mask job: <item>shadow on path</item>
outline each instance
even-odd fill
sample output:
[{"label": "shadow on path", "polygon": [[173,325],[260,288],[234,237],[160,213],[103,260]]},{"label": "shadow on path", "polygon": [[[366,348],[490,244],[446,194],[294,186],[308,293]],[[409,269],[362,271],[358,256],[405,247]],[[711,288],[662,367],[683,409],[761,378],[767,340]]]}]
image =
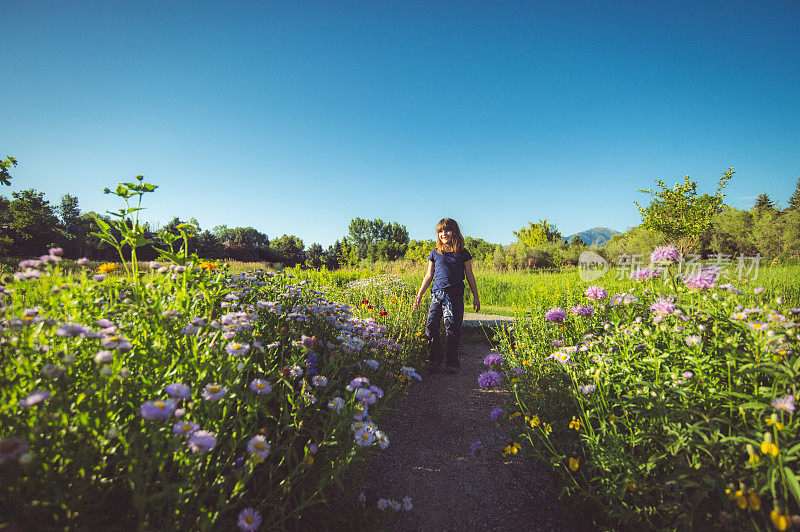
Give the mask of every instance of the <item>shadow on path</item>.
[{"label": "shadow on path", "polygon": [[[368,479],[371,486],[367,500],[373,505],[378,498],[397,499],[410,495],[414,506],[411,511],[395,513],[389,509],[382,524],[390,530],[565,530],[564,520],[557,503],[552,481],[546,472],[529,468],[520,457],[502,458],[502,450],[510,443],[508,411],[499,427],[489,417],[493,407],[502,407],[508,392],[481,390],[477,383],[478,375],[485,370],[482,361],[491,350],[489,343],[461,344],[461,372],[456,375],[423,375],[423,382],[414,384],[396,412],[388,416],[381,426],[390,437],[390,447],[370,459]],[[471,447],[477,439],[483,443],[483,453],[471,457]]]}]

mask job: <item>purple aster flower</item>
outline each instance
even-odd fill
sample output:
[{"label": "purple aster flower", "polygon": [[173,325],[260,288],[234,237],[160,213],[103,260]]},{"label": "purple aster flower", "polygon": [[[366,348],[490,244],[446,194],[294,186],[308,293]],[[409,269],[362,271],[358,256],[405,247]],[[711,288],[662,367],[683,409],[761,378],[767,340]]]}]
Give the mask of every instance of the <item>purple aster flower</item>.
[{"label": "purple aster flower", "polygon": [[48,253],[49,255],[56,256],[61,256],[63,253],[63,249],[59,247],[51,247],[53,248],[49,248]]},{"label": "purple aster flower", "polygon": [[525,369],[523,368],[518,368],[520,367],[516,368],[511,368],[513,369],[509,370],[517,376],[519,376],[525,373]]},{"label": "purple aster flower", "polygon": [[106,279],[106,274],[97,274],[92,277],[92,279],[95,281],[100,282]]},{"label": "purple aster flower", "polygon": [[263,435],[256,435],[250,439],[247,445],[247,450],[250,455],[255,455],[262,461],[268,457],[271,447]]},{"label": "purple aster flower", "polygon": [[759,294],[764,291],[764,287],[757,287],[753,289],[754,294]]},{"label": "purple aster flower", "polygon": [[49,391],[45,390],[41,390],[33,392],[29,395],[18,404],[25,408],[29,408],[38,404],[50,398],[51,395]]},{"label": "purple aster flower", "polygon": [[555,340],[551,341],[551,345],[555,347],[560,347],[564,345],[564,341],[559,339],[560,340]]},{"label": "purple aster flower", "polygon": [[638,281],[642,281],[650,279],[654,279],[660,277],[662,273],[661,269],[642,268],[637,270],[636,270],[631,273],[631,278]]},{"label": "purple aster flower", "polygon": [[203,430],[198,430],[191,435],[188,442],[189,449],[194,453],[204,453],[212,449],[216,444],[216,438],[213,432]]},{"label": "purple aster flower", "polygon": [[250,347],[249,345],[245,343],[231,342],[226,346],[225,350],[229,355],[236,356],[243,356],[249,351]]},{"label": "purple aster flower", "polygon": [[713,268],[702,268],[698,273],[689,275],[684,278],[684,284],[691,288],[702,290],[712,288],[716,284],[718,272]]},{"label": "purple aster flower", "polygon": [[489,366],[498,365],[503,363],[505,359],[502,355],[494,353],[490,353],[492,354],[487,355],[483,361],[484,365]]},{"label": "purple aster flower", "polygon": [[547,311],[544,316],[546,321],[557,323],[563,322],[567,316],[566,312],[562,308],[556,307]]},{"label": "purple aster flower", "polygon": [[660,316],[664,316],[672,314],[677,308],[670,298],[666,297],[662,297],[657,300],[649,307],[651,311],[655,314]]},{"label": "purple aster flower", "polygon": [[142,417],[147,420],[166,419],[172,416],[176,408],[176,402],[171,399],[166,400],[161,400],[149,401],[142,404],[140,411]]},{"label": "purple aster flower", "polygon": [[222,398],[226,394],[227,390],[226,388],[217,384],[209,384],[204,387],[204,390],[202,396],[205,400],[216,401]]},{"label": "purple aster flower", "polygon": [[656,247],[650,256],[651,262],[664,262],[675,261],[679,259],[679,254],[677,249],[673,246],[663,246],[659,247]]},{"label": "purple aster flower", "polygon": [[791,413],[795,412],[795,400],[794,396],[790,395],[786,395],[781,398],[776,398],[772,401],[771,406],[777,410],[785,411]]},{"label": "purple aster flower", "polygon": [[96,354],[93,361],[99,365],[111,363],[113,360],[113,352],[106,350],[101,350]]},{"label": "purple aster flower", "polygon": [[185,421],[179,421],[174,424],[172,429],[172,433],[178,435],[191,435],[199,429],[199,425],[197,423]]},{"label": "purple aster flower", "polygon": [[56,335],[60,337],[78,337],[85,334],[87,331],[87,329],[81,325],[68,323],[63,325],[58,326],[56,331]]},{"label": "purple aster flower", "polygon": [[255,379],[249,384],[249,389],[255,393],[261,395],[267,394],[271,392],[272,388],[269,382],[265,380],[261,379]]},{"label": "purple aster flower", "polygon": [[696,335],[690,335],[685,338],[685,343],[689,346],[697,345],[700,344],[701,340],[702,340],[700,336]]},{"label": "purple aster flower", "polygon": [[594,307],[588,306],[585,307],[581,306],[575,306],[570,309],[573,314],[579,315],[585,317],[590,317],[594,311]]},{"label": "purple aster flower", "polygon": [[688,371],[686,371],[682,373],[682,377],[685,379],[689,379],[693,377],[694,376],[692,372]]},{"label": "purple aster flower", "polygon": [[483,448],[480,439],[473,444],[469,453],[473,456],[480,453]]},{"label": "purple aster flower", "polygon": [[587,298],[594,300],[600,300],[605,299],[608,295],[607,291],[603,287],[599,286],[591,286],[586,289],[585,294]]},{"label": "purple aster flower", "polygon": [[495,408],[491,411],[490,415],[491,419],[496,422],[503,414],[503,410],[500,408]]},{"label": "purple aster flower", "polygon": [[489,388],[498,385],[502,381],[502,377],[498,372],[491,370],[480,374],[478,380],[479,386],[483,389]]},{"label": "purple aster flower", "polygon": [[81,266],[84,266],[89,264],[89,259],[86,257],[82,257],[76,260],[77,264]]},{"label": "purple aster flower", "polygon": [[174,398],[188,399],[191,395],[191,390],[189,386],[181,383],[173,383],[168,385],[164,388],[164,392],[170,396]]},{"label": "purple aster flower", "polygon": [[0,440],[0,464],[4,463],[4,462],[16,459],[21,455],[25,453],[29,447],[28,443],[16,437],[7,437]]},{"label": "purple aster flower", "polygon": [[596,386],[592,384],[588,384],[590,385],[578,385],[579,391],[585,395],[586,395],[596,390]]},{"label": "purple aster flower", "polygon": [[245,508],[238,516],[237,526],[244,531],[254,531],[260,526],[262,519],[260,513],[252,508]]}]

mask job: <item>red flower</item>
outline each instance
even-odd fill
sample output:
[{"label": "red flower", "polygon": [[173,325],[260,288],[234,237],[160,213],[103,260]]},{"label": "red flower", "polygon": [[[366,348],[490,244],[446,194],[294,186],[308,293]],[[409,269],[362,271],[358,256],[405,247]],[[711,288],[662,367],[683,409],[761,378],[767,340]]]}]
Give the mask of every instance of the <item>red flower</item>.
[{"label": "red flower", "polygon": [[368,306],[366,307],[368,310],[372,310],[374,308],[370,305],[366,305]]},{"label": "red flower", "polygon": [[369,305],[369,301],[365,299],[365,300],[362,301],[362,305],[366,306]]},{"label": "red flower", "polygon": [[381,311],[379,315],[382,317],[384,317],[388,316],[388,313],[385,311]]}]

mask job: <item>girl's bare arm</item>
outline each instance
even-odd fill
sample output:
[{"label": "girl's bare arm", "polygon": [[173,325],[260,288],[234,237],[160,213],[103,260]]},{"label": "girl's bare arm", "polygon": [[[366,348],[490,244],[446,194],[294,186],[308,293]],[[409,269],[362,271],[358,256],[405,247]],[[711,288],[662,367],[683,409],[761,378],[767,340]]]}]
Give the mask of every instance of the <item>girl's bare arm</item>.
[{"label": "girl's bare arm", "polygon": [[414,301],[414,309],[418,308],[421,302],[422,297],[427,290],[431,283],[433,278],[434,272],[434,264],[431,260],[428,263],[428,269],[426,273],[419,291]]},{"label": "girl's bare arm", "polygon": [[473,295],[473,305],[476,312],[480,312],[480,301],[479,297],[476,283],[475,278],[473,273],[471,260],[464,262],[465,273],[467,280]]}]

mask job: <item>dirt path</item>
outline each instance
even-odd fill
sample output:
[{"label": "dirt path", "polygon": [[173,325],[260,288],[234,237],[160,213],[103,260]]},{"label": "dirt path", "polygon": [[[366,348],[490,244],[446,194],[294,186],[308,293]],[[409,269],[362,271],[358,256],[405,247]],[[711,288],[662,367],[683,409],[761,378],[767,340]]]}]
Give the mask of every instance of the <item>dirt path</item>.
[{"label": "dirt path", "polygon": [[[460,373],[456,375],[423,375],[423,381],[414,385],[396,412],[389,415],[381,428],[385,429],[391,440],[389,447],[371,459],[369,467],[371,503],[378,498],[412,497],[413,510],[396,514],[389,509],[383,523],[389,530],[542,530],[565,529],[550,477],[544,471],[530,470],[521,457],[503,458],[502,451],[510,442],[508,411],[500,428],[490,418],[491,409],[503,406],[508,392],[481,390],[477,383],[478,375],[485,369],[481,361],[492,350],[488,343],[462,343]],[[470,449],[477,440],[482,441],[483,451],[479,456],[471,456]],[[468,334],[465,328],[465,340],[479,338],[479,334]]]}]

